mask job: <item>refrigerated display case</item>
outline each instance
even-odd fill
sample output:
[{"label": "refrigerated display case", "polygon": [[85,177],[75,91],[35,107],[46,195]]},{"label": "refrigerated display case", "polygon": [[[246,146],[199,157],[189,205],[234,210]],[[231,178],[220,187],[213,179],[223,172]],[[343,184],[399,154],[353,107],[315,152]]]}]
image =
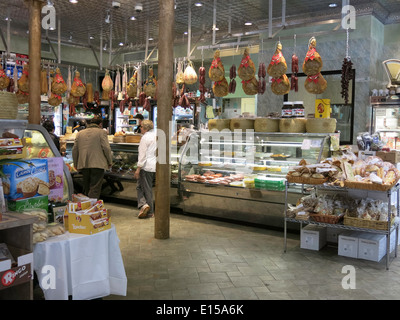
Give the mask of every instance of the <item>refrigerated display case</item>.
[{"label": "refrigerated display case", "polygon": [[371,122],[370,133],[379,133],[381,139],[384,143],[384,147],[392,149],[400,150],[400,100],[396,100],[384,97],[381,98],[379,102],[375,101],[371,96]]},{"label": "refrigerated display case", "polygon": [[[250,223],[282,228],[285,202],[285,178],[290,166],[297,165],[303,158],[309,163],[316,163],[330,156],[335,146],[339,146],[340,133],[322,134],[260,133],[214,132],[205,131],[192,133],[182,152],[179,164],[179,190],[182,201],[181,206],[184,212]],[[288,195],[289,199],[295,203],[302,191],[301,186],[292,189]]]}]

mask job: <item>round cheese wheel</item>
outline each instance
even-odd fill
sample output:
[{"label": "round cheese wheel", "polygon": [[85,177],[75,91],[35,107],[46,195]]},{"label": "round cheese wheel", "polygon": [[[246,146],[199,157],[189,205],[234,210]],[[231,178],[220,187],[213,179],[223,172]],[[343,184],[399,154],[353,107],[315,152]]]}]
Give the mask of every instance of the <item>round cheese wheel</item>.
[{"label": "round cheese wheel", "polygon": [[220,131],[224,129],[230,129],[230,119],[210,119],[208,122],[208,129],[211,130],[216,129]]},{"label": "round cheese wheel", "polygon": [[336,129],[336,124],[337,122],[335,118],[311,118],[307,119],[306,127],[306,131],[309,133],[334,133]]},{"label": "round cheese wheel", "polygon": [[295,119],[280,119],[279,126],[279,130],[280,132],[291,133],[305,133],[306,131],[306,125],[307,119],[297,118],[298,119],[293,118]]},{"label": "round cheese wheel", "polygon": [[230,119],[230,128],[232,131],[237,130],[242,130],[253,129],[254,131],[254,123],[255,119],[240,118]]},{"label": "round cheese wheel", "polygon": [[254,122],[254,128],[255,132],[279,132],[279,120],[281,119],[265,118],[256,118]]}]

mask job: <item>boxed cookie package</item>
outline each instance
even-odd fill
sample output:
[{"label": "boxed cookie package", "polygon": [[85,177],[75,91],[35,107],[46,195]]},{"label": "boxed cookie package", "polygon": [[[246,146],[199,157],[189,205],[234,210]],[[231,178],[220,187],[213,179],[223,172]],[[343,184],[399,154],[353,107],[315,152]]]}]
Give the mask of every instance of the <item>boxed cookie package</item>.
[{"label": "boxed cookie package", "polygon": [[50,190],[47,159],[31,159],[27,160],[13,160],[8,163],[3,165],[3,172],[6,176],[3,180],[3,185],[4,195],[7,200],[16,200],[25,199],[38,196],[49,196]]}]

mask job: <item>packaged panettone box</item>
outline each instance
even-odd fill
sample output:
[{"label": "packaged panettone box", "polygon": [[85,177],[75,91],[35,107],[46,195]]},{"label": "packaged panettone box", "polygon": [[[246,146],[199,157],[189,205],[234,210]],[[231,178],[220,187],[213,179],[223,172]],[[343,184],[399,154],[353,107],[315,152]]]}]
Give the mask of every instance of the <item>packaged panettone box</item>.
[{"label": "packaged panettone box", "polygon": [[28,160],[13,160],[8,163],[3,165],[3,172],[5,176],[3,179],[3,185],[4,195],[7,200],[18,200],[41,196],[48,196],[50,192],[48,169],[48,164],[47,159],[30,159]]}]

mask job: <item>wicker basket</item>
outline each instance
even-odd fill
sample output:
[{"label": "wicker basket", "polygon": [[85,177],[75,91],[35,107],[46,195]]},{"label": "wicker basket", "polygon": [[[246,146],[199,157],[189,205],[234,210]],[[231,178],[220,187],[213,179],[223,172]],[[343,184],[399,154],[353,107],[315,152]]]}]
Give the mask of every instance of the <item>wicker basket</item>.
[{"label": "wicker basket", "polygon": [[142,135],[140,134],[137,134],[133,135],[126,135],[126,142],[129,143],[140,143],[140,142]]},{"label": "wicker basket", "polygon": [[340,215],[334,215],[320,214],[314,213],[316,214],[310,214],[310,216],[314,221],[319,222],[333,224],[337,224],[343,220],[344,214]]},{"label": "wicker basket", "polygon": [[114,136],[113,139],[113,143],[122,143],[126,142],[126,137],[124,136]]},{"label": "wicker basket", "polygon": [[316,185],[322,184],[326,182],[329,179],[327,178],[323,179],[307,178],[299,176],[299,177],[294,176],[290,175],[287,175],[286,178],[289,183],[309,184]]},{"label": "wicker basket", "polygon": [[344,183],[344,187],[354,189],[359,189],[377,191],[385,191],[389,190],[393,187],[394,187],[396,183],[389,185],[378,184],[369,182],[358,182],[346,181],[345,179]]},{"label": "wicker basket", "polygon": [[[359,218],[354,217],[344,216],[344,220],[343,224],[349,226],[357,227],[360,228],[364,228],[380,230],[388,230],[388,221],[384,221],[370,220]],[[392,220],[391,218],[391,226],[393,226],[394,222],[394,216]]]},{"label": "wicker basket", "polygon": [[0,91],[0,118],[3,119],[16,119],[18,115],[18,100],[16,94],[9,92],[4,91]]}]

